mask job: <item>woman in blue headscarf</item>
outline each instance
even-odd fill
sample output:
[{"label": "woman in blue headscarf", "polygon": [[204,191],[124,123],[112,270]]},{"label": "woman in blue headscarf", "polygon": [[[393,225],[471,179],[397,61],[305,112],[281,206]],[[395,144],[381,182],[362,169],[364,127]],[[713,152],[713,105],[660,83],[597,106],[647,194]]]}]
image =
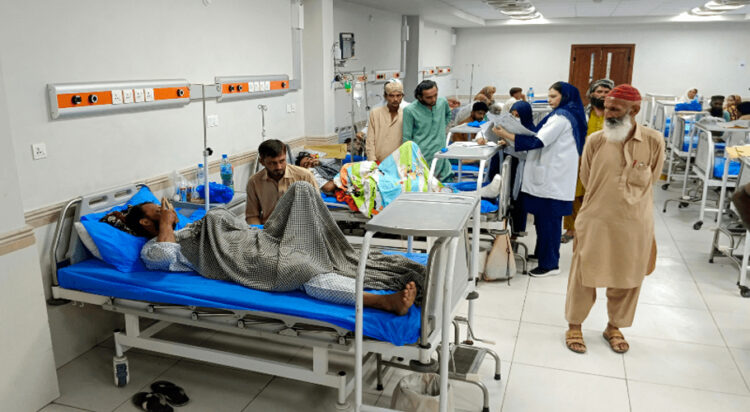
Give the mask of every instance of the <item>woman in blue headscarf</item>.
[{"label": "woman in blue headscarf", "polygon": [[[527,155],[526,151],[517,151],[510,147],[505,147],[505,153],[511,156],[511,163],[510,167],[511,179],[511,193],[510,212],[512,233],[512,237],[515,238],[526,231],[527,219],[527,212],[523,205],[523,196],[521,196],[521,190],[524,168]],[[519,119],[522,125],[534,133],[537,129],[533,121],[533,116],[532,107],[527,101],[518,101],[511,106],[510,111],[511,115]]]},{"label": "woman in blue headscarf", "polygon": [[587,125],[584,108],[578,90],[573,86],[564,82],[557,82],[550,87],[548,97],[549,104],[553,109],[536,127],[536,136],[515,135],[497,127],[493,128],[494,133],[513,144],[516,152],[528,152],[525,164],[521,189],[525,211],[534,215],[537,238],[534,254],[529,257],[538,259],[539,265],[530,272],[531,276],[540,277],[559,274],[559,253],[562,230],[562,217],[572,213],[572,202],[575,196],[578,160],[583,148]]}]

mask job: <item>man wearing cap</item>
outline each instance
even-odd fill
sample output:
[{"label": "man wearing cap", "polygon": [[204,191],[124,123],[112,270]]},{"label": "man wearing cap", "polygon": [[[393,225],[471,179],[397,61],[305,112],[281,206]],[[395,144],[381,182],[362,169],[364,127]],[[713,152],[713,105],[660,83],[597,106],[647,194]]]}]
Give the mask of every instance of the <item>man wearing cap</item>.
[{"label": "man wearing cap", "polygon": [[[586,137],[602,129],[604,121],[604,97],[611,91],[614,86],[614,81],[607,79],[600,79],[591,83],[587,92],[587,96],[589,100],[589,105],[585,108],[588,125]],[[566,231],[562,236],[561,243],[567,243],[575,237],[575,220],[582,204],[585,191],[579,178],[577,182],[575,196],[573,203],[573,213],[563,218],[563,226]]]},{"label": "man wearing cap", "polygon": [[384,86],[384,97],[387,105],[371,110],[369,117],[366,144],[366,151],[367,159],[379,163],[389,156],[393,151],[397,150],[402,143],[403,135],[403,87],[401,83],[397,81],[389,81]]},{"label": "man wearing cap", "polygon": [[653,185],[659,177],[664,159],[664,139],[658,132],[638,124],[634,119],[640,108],[641,97],[638,90],[629,85],[621,85],[614,88],[604,100],[604,129],[589,136],[581,156],[580,179],[586,192],[577,220],[574,253],[568,283],[565,313],[569,326],[566,336],[566,346],[574,352],[583,353],[586,348],[580,328],[596,299],[596,287],[606,287],[609,322],[602,335],[616,353],[624,353],[630,348],[619,329],[632,325],[642,280],[655,269],[656,251],[653,216]]}]

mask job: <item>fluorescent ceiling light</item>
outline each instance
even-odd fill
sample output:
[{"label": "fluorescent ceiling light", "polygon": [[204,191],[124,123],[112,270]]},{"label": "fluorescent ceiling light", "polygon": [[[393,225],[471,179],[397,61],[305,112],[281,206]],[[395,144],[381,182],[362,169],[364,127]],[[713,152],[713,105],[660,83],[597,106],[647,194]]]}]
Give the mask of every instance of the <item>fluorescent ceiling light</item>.
[{"label": "fluorescent ceiling light", "polygon": [[712,0],[707,2],[703,7],[705,9],[715,11],[731,11],[739,9],[750,3],[746,1],[729,0],[723,1],[719,0],[719,1]]},{"label": "fluorescent ceiling light", "polygon": [[696,16],[715,16],[725,13],[722,11],[718,11],[706,9],[703,7],[697,7],[690,10],[689,13]]}]

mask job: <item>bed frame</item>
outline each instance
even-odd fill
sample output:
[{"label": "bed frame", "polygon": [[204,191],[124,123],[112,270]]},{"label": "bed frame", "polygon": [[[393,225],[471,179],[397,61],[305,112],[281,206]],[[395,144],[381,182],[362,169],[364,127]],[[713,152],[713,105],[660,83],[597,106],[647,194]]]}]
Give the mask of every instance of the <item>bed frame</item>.
[{"label": "bed frame", "polygon": [[[91,258],[79,239],[72,223],[89,213],[99,212],[124,203],[139,189],[136,185],[129,185],[73,199],[67,203],[61,213],[56,226],[50,255],[53,271],[51,304],[63,304],[69,301],[99,306],[104,310],[122,314],[125,322],[125,331],[114,331],[115,352],[113,362],[114,383],[118,386],[125,386],[129,380],[129,369],[125,352],[132,347],[216,364],[303,381],[334,388],[338,390],[337,409],[348,409],[347,397],[354,391],[355,380],[345,372],[330,369],[328,359],[330,352],[355,354],[355,337],[353,332],[326,322],[266,312],[175,305],[125,299],[68,289],[58,286],[57,269]],[[362,344],[365,355],[363,362],[376,358],[378,389],[382,389],[383,365],[403,367],[421,371],[435,370],[437,364],[433,359],[442,338],[442,324],[443,308],[437,302],[443,291],[439,276],[433,274],[446,271],[446,240],[439,237],[431,249],[425,281],[425,300],[422,305],[420,338],[416,344],[400,346],[365,338]],[[313,354],[311,364],[298,366],[254,356],[242,355],[153,337],[160,331],[173,324],[184,325],[269,341],[312,348]],[[454,299],[449,309],[454,323],[454,339],[458,343],[458,327],[454,317],[463,299],[476,299],[475,280],[468,268],[470,260],[465,235],[451,243],[457,257],[450,271],[455,274],[449,288]],[[488,410],[488,392],[476,376],[465,376],[456,371],[451,378],[469,381],[482,389],[485,401],[485,410]],[[496,354],[488,352],[496,361],[496,379],[500,378],[500,361]],[[396,358],[406,363],[399,366],[385,364]],[[141,318],[153,321],[149,327],[141,328]]]}]

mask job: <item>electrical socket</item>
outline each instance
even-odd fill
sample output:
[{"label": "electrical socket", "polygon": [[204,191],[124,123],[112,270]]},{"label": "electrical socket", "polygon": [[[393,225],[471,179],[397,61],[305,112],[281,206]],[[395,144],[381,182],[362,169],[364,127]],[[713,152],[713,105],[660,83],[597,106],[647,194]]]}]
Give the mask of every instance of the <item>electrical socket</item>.
[{"label": "electrical socket", "polygon": [[125,89],[121,92],[123,92],[123,103],[134,103],[134,100],[133,89]]},{"label": "electrical socket", "polygon": [[290,105],[291,107],[291,112],[294,113],[296,112],[296,104],[292,104]]},{"label": "electrical socket", "polygon": [[154,95],[154,89],[152,88],[146,88],[148,89],[144,89],[145,99],[146,102],[151,102],[155,100]]},{"label": "electrical socket", "polygon": [[35,143],[37,144],[32,144],[32,156],[34,160],[38,160],[43,159],[47,157],[47,153],[46,146],[44,143]]},{"label": "electrical socket", "polygon": [[123,97],[122,90],[113,90],[111,91],[112,103],[114,105],[118,105],[123,103]]},{"label": "electrical socket", "polygon": [[292,109],[291,104],[287,104],[287,113],[292,113]]},{"label": "electrical socket", "polygon": [[138,103],[140,102],[144,102],[145,100],[144,89],[134,89],[134,102]]}]

